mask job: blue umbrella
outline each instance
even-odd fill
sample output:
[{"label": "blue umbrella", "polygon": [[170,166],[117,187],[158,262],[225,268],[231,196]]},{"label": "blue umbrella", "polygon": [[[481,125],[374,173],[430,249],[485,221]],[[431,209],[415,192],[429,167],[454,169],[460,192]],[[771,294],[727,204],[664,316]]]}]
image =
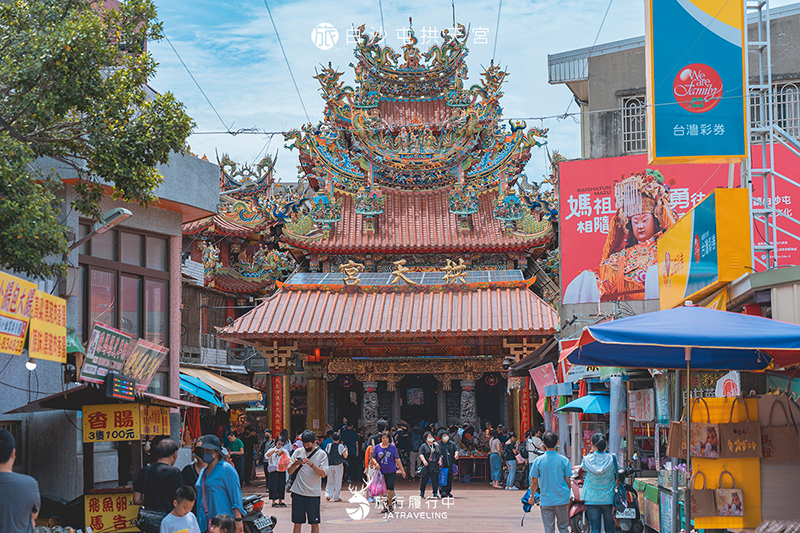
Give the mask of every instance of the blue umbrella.
[{"label": "blue umbrella", "polygon": [[606,394],[595,394],[591,393],[568,403],[557,410],[567,412],[577,412],[587,414],[606,414],[610,412],[610,397]]},{"label": "blue umbrella", "polygon": [[184,374],[180,374],[180,388],[187,392],[219,407],[223,407],[223,403],[214,390],[201,380],[195,377]]}]

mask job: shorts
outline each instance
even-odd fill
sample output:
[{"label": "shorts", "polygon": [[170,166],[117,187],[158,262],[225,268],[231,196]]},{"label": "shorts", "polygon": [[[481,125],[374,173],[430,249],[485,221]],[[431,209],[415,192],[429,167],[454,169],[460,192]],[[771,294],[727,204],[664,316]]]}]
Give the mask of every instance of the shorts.
[{"label": "shorts", "polygon": [[397,476],[396,472],[392,472],[394,473],[383,473],[384,478],[387,490],[394,490],[395,486],[396,474]]},{"label": "shorts", "polygon": [[320,502],[321,498],[319,496],[315,497],[305,496],[292,493],[292,502],[291,519],[293,524],[320,524]]}]

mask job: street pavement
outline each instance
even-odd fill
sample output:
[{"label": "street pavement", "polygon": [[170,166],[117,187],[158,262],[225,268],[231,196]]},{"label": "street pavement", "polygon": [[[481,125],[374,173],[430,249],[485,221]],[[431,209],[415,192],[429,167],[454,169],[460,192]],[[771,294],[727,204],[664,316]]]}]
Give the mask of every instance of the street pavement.
[{"label": "street pavement", "polygon": [[[455,533],[485,532],[489,533],[522,532],[543,533],[543,527],[538,506],[534,506],[530,513],[525,515],[524,527],[519,526],[524,513],[520,501],[525,491],[509,491],[491,488],[489,484],[482,483],[468,484],[453,484],[453,501],[437,500],[419,500],[411,501],[411,497],[419,498],[419,482],[398,479],[396,496],[403,504],[395,506],[395,513],[388,517],[372,504],[367,507],[365,502],[349,491],[346,482],[342,486],[341,502],[326,501],[323,490],[321,505],[321,533],[344,533],[357,532],[382,533],[450,532]],[[260,477],[243,489],[245,494],[265,494],[264,514],[277,517],[278,523],[275,533],[291,532],[291,495],[287,494],[287,508],[273,508],[264,488],[263,472]],[[302,531],[311,531],[307,524]],[[352,486],[353,491],[364,488]]]}]

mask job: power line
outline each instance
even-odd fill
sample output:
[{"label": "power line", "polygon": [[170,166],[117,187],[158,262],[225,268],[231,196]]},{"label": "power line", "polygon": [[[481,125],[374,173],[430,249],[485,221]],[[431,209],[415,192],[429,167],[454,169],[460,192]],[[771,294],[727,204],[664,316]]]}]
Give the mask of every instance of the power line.
[{"label": "power line", "polygon": [[274,30],[280,47],[292,80],[302,107],[308,121],[311,122],[311,120],[305,106],[300,92],[294,76],[286,53],[279,34],[267,0],[263,0],[267,10]]},{"label": "power line", "polygon": [[600,26],[598,30],[593,44],[589,52],[588,56],[591,57],[594,47],[595,47],[602,29],[606,20],[608,14],[611,6],[614,0],[609,0],[609,2]]},{"label": "power line", "polygon": [[495,40],[493,49],[492,60],[494,60],[496,56],[496,50],[499,34],[499,28],[500,20],[502,5],[502,0],[499,0],[497,20],[496,25],[496,29]]},{"label": "power line", "polygon": [[195,84],[226,130],[230,131],[230,129],[224,121],[212,103],[183,60],[165,33],[165,39],[183,66]]},{"label": "power line", "polygon": [[386,35],[386,29],[384,21],[384,16],[382,6],[382,0],[379,0],[379,6],[381,21],[381,29],[384,35]]}]

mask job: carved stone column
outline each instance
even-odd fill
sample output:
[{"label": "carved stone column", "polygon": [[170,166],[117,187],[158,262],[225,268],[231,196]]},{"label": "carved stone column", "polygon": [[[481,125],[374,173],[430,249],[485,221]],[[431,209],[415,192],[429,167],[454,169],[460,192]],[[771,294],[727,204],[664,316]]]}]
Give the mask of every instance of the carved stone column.
[{"label": "carved stone column", "polygon": [[364,390],[362,404],[362,422],[367,431],[367,434],[373,434],[377,431],[378,407],[377,382],[371,381],[365,381],[363,384]]},{"label": "carved stone column", "polygon": [[461,380],[461,385],[462,389],[460,401],[460,416],[462,424],[466,423],[475,424],[477,416],[476,408],[475,387],[475,381],[467,380]]}]

